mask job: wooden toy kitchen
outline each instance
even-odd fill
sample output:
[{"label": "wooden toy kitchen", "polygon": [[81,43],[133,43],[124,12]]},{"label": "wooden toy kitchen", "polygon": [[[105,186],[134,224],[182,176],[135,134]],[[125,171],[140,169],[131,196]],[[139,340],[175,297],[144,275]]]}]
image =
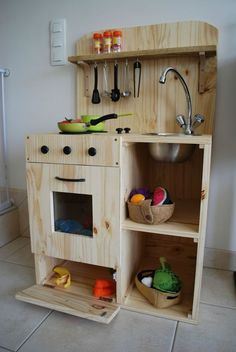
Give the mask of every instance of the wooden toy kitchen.
[{"label": "wooden toy kitchen", "polygon": [[[212,136],[215,109],[217,29],[211,25],[201,22],[180,22],[119,29],[122,36],[122,48],[111,52],[94,52],[92,32],[77,41],[77,55],[67,59],[77,67],[77,117],[87,114],[98,116],[114,113],[115,118],[104,121],[102,129],[96,131],[96,126],[83,125],[88,131],[84,133],[56,133],[26,136],[26,168],[31,241],[31,248],[35,258],[36,284],[16,294],[17,299],[77,316],[109,324],[121,308],[143,313],[196,324],[198,319],[208,205]],[[153,304],[139,289],[140,283],[136,284],[137,274],[145,270],[149,271],[157,268],[163,256],[182,282],[181,297],[176,304]],[[172,201],[172,212],[168,219],[154,223],[150,205],[143,210],[137,203],[137,209],[144,217],[140,222],[132,217],[129,203],[131,190],[143,188],[153,191],[158,185],[166,189]],[[94,297],[94,286],[97,279],[115,283],[113,295],[106,297]],[[57,266],[63,267],[66,273],[70,273],[70,283],[66,285],[55,284],[55,270]],[[177,298],[166,295],[166,302]],[[78,219],[82,226],[78,227]]]}]

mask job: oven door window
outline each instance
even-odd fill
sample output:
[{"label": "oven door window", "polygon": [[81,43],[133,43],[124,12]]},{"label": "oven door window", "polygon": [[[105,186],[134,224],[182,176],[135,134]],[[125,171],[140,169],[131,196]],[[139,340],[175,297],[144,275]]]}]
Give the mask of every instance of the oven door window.
[{"label": "oven door window", "polygon": [[93,237],[93,219],[92,208],[93,210],[92,201],[92,195],[60,192],[53,192],[53,199],[54,221],[54,231],[73,234],[88,236]]}]

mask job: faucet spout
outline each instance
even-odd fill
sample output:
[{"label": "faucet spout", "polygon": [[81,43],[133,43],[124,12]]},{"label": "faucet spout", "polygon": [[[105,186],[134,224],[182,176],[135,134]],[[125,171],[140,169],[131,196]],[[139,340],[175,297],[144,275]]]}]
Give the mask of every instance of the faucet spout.
[{"label": "faucet spout", "polygon": [[185,94],[187,103],[188,113],[188,114],[185,125],[183,127],[186,135],[187,134],[192,134],[192,105],[191,98],[188,87],[183,77],[182,76],[175,68],[171,67],[167,67],[160,76],[159,83],[164,84],[166,81],[166,77],[169,71],[170,72],[171,71],[175,73],[179,79],[183,87]]}]

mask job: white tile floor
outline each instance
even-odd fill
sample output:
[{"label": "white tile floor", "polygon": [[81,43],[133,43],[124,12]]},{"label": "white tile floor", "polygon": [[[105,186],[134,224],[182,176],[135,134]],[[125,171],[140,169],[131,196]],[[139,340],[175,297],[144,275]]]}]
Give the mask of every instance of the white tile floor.
[{"label": "white tile floor", "polygon": [[123,310],[118,315],[109,325],[105,325],[42,308],[15,300],[14,296],[17,291],[34,283],[33,257],[30,253],[29,239],[25,238],[19,238],[0,249],[0,352],[12,351],[27,352],[121,352],[199,352],[236,352],[236,293],[233,282],[232,272],[207,268],[204,269],[200,311],[200,321],[198,325],[187,324],[140,314]]}]

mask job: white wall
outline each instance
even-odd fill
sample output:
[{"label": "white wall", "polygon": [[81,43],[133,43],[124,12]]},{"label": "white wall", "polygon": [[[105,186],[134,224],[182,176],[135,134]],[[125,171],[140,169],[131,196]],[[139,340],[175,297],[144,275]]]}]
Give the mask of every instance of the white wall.
[{"label": "white wall", "polygon": [[57,131],[56,122],[67,115],[75,115],[75,66],[70,64],[65,66],[53,67],[49,65],[49,21],[54,18],[66,18],[68,30],[67,35],[67,43],[68,55],[73,55],[75,51],[75,42],[82,35],[102,28],[126,27],[159,23],[192,20],[201,20],[215,25],[219,30],[217,104],[214,139],[208,228],[206,246],[214,248],[236,250],[236,121],[236,52],[236,0],[181,0],[177,1],[169,0],[121,0],[117,1],[101,0],[0,0],[0,66],[7,67],[11,70],[11,76],[7,79],[6,88],[7,129],[9,178],[11,187],[25,188],[24,141],[25,134],[53,131]]}]

